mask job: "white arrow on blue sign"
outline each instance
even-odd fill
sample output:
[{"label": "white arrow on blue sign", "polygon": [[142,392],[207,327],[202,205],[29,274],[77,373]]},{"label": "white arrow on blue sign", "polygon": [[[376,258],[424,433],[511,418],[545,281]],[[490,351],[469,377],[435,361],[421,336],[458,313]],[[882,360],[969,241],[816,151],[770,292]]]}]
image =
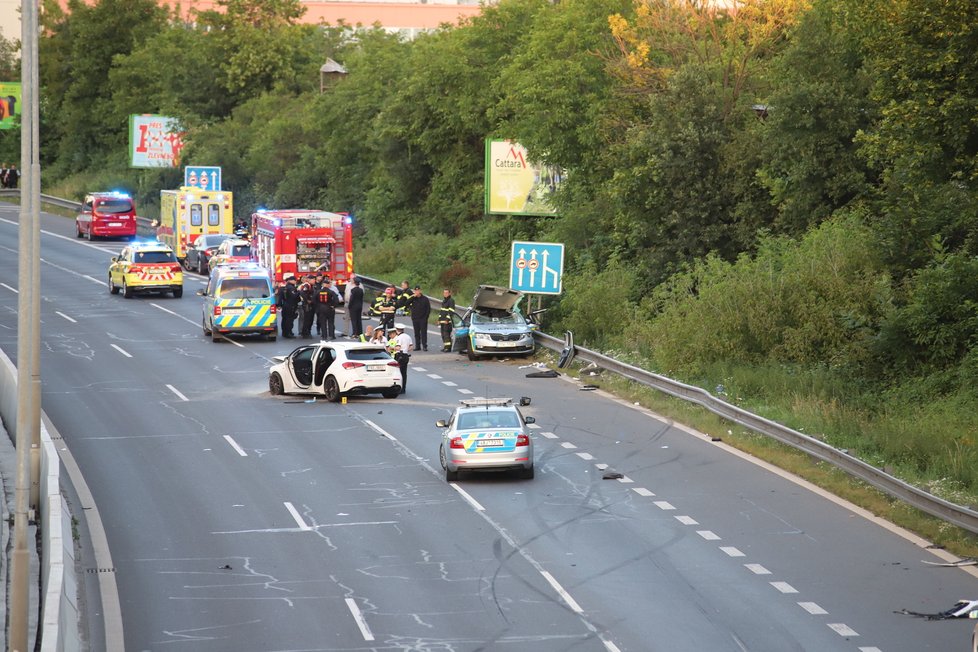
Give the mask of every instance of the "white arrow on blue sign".
[{"label": "white arrow on blue sign", "polygon": [[562,279],[564,256],[564,245],[560,243],[543,243],[514,241],[512,244],[510,274],[510,288],[527,293],[540,294],[560,294],[562,290]]},{"label": "white arrow on blue sign", "polygon": [[184,186],[199,188],[203,190],[217,191],[222,189],[221,166],[186,166]]}]

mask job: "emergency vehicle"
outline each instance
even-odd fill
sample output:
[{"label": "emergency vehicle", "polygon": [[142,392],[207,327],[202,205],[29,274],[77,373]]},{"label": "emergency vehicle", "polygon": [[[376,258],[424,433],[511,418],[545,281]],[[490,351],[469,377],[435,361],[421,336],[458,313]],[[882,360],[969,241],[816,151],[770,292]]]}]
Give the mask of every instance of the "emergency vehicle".
[{"label": "emergency vehicle", "polygon": [[322,272],[334,280],[342,296],[348,282],[353,276],[352,229],[352,218],[345,214],[313,210],[262,210],[252,215],[251,232],[252,258],[272,272],[273,279],[277,284],[289,277]]},{"label": "emergency vehicle", "polygon": [[246,240],[232,238],[222,242],[210,259],[209,266],[213,268],[219,265],[230,263],[251,262],[251,252],[250,243]]},{"label": "emergency vehicle", "polygon": [[233,333],[251,333],[264,335],[268,340],[275,341],[277,333],[277,312],[271,278],[267,269],[253,262],[240,263],[226,263],[213,268],[206,288],[196,293],[204,297],[202,327],[204,335],[215,339]]},{"label": "emergency vehicle", "polygon": [[183,294],[183,279],[182,270],[170,247],[158,242],[140,242],[127,245],[118,256],[112,257],[108,272],[108,286],[111,294],[117,294],[121,291],[125,298],[130,299],[137,293],[172,293],[174,298],[181,298]]},{"label": "emergency vehicle", "polygon": [[228,191],[207,191],[194,187],[182,187],[176,190],[161,190],[160,218],[156,232],[158,240],[170,246],[181,263],[185,260],[187,246],[203,234],[233,234],[232,193]]},{"label": "emergency vehicle", "polygon": [[76,217],[76,234],[78,238],[86,237],[90,241],[98,237],[113,237],[134,238],[137,233],[136,209],[133,200],[128,194],[117,192],[94,192],[86,195],[80,211]]}]

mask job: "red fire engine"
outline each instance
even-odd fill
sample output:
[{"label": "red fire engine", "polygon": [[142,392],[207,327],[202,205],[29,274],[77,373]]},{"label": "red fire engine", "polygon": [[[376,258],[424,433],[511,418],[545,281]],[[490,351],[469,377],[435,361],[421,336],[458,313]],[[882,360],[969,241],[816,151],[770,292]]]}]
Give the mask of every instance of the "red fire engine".
[{"label": "red fire engine", "polygon": [[251,230],[251,257],[270,271],[276,284],[288,277],[323,272],[335,282],[342,294],[347,283],[353,276],[352,231],[352,218],[344,214],[312,210],[262,210],[252,215]]}]

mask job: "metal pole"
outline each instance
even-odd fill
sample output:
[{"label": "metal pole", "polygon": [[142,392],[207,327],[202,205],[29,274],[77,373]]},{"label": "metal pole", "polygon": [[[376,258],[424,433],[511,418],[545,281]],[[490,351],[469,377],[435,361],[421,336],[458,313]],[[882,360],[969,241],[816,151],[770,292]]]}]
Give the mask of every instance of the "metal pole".
[{"label": "metal pole", "polygon": [[31,460],[31,489],[30,500],[40,519],[41,502],[40,493],[41,474],[40,469],[41,447],[40,432],[41,418],[40,309],[41,299],[40,266],[41,255],[40,240],[40,198],[41,186],[39,154],[39,63],[38,49],[39,29],[39,10],[36,4],[39,0],[30,0],[35,5],[31,14],[32,86],[35,100],[31,107],[23,106],[32,109],[32,126],[30,171],[21,189],[22,197],[29,184],[32,229],[31,312],[31,398],[30,431],[32,435]]},{"label": "metal pole", "polygon": [[[37,257],[33,249],[33,235],[30,229],[33,205],[32,192],[21,193],[21,206],[19,218],[18,265],[18,338],[17,356],[18,378],[18,402],[16,425],[16,472],[14,526],[14,544],[11,567],[10,619],[8,649],[14,652],[28,652],[28,616],[30,600],[30,558],[28,545],[29,507],[31,479],[30,446],[33,438],[30,428],[33,411],[31,386],[32,362],[31,338],[37,336],[38,323],[32,323],[32,267]],[[22,0],[22,92],[21,169],[24,173],[22,188],[33,187],[33,176],[34,129],[32,124],[36,106],[36,88],[33,84],[36,61],[36,0]]]}]

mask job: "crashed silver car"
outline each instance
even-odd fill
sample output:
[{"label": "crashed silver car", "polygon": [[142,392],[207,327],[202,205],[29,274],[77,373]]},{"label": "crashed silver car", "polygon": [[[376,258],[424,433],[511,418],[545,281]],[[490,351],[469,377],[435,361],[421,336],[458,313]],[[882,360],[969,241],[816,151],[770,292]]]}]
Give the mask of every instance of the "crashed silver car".
[{"label": "crashed silver car", "polygon": [[528,322],[516,306],[523,296],[522,292],[499,286],[481,285],[477,290],[470,307],[453,330],[454,348],[468,354],[469,359],[474,361],[485,355],[529,355],[533,353],[535,346],[533,335],[536,326]]}]

